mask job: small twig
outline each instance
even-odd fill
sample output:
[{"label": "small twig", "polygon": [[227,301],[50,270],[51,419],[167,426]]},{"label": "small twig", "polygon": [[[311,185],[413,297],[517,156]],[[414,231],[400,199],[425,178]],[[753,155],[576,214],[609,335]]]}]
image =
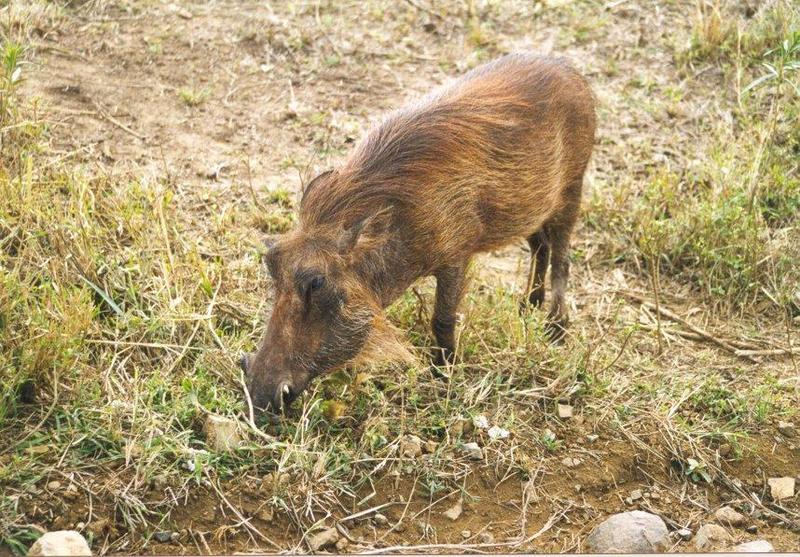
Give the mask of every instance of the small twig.
[{"label": "small twig", "polygon": [[96,102],[92,101],[94,105],[97,109],[96,115],[108,121],[112,124],[133,136],[143,141],[146,140],[146,136],[141,135],[109,114]]},{"label": "small twig", "polygon": [[350,515],[339,520],[338,522],[341,523],[346,522],[369,515],[389,506],[403,504],[399,502],[388,502]]},{"label": "small twig", "polygon": [[655,310],[662,315],[685,326],[698,335],[729,352],[753,363],[757,363],[755,359],[745,354],[737,354],[741,351],[726,341],[719,338],[713,335],[707,331],[689,322],[668,309],[661,307],[658,308],[645,297],[637,293],[626,291],[618,291],[623,295],[638,301],[645,307]]},{"label": "small twig", "polygon": [[754,350],[736,350],[735,354],[738,356],[772,356],[787,355],[800,354],[800,348],[790,348],[786,349],[776,349]]}]

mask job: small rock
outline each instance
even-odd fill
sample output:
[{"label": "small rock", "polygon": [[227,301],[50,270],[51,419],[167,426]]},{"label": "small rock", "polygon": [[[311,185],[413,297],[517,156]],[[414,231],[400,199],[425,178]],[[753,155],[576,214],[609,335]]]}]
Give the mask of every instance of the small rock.
[{"label": "small rock", "polygon": [[171,541],[172,537],[172,532],[168,531],[156,531],[153,537],[159,542],[164,543]]},{"label": "small rock", "polygon": [[677,530],[676,529],[676,534],[680,539],[684,541],[690,541],[693,535],[691,530],[687,528],[682,528]]},{"label": "small rock", "polygon": [[718,525],[712,524],[706,524],[699,529],[695,537],[695,547],[699,550],[706,550],[720,543],[731,541],[731,537],[725,529]]},{"label": "small rock", "polygon": [[390,523],[389,522],[388,518],[384,515],[379,513],[376,513],[373,517],[373,519],[378,526],[386,526]]},{"label": "small rock", "polygon": [[328,528],[312,536],[308,541],[310,549],[315,552],[335,545],[338,541],[340,537],[338,531],[334,528]]},{"label": "small rock", "polygon": [[78,489],[76,485],[71,483],[67,486],[67,487],[64,492],[65,497],[68,499],[74,499],[77,497],[78,493]]},{"label": "small rock", "polygon": [[273,507],[269,506],[265,506],[258,510],[255,517],[265,522],[272,522],[274,515],[274,511]]},{"label": "small rock", "polygon": [[241,437],[238,430],[238,425],[236,421],[226,417],[210,414],[206,418],[204,428],[207,445],[214,450],[222,452],[237,449],[241,442]]},{"label": "small rock", "polygon": [[486,417],[482,415],[474,416],[472,421],[474,426],[479,429],[489,429],[489,422]]},{"label": "small rock", "polygon": [[463,505],[460,499],[455,505],[443,513],[443,515],[452,521],[456,521],[461,515],[463,511]]},{"label": "small rock", "polygon": [[348,546],[349,542],[347,538],[341,537],[335,544],[336,549],[340,552],[344,552]]},{"label": "small rock", "polygon": [[467,539],[471,537],[472,534],[470,530],[463,530],[461,533],[461,535],[463,539]]},{"label": "small rock", "polygon": [[571,405],[567,404],[558,403],[557,408],[559,418],[566,419],[573,417],[573,408]]},{"label": "small rock", "polygon": [[422,441],[417,435],[406,435],[401,439],[400,446],[400,451],[402,456],[408,458],[414,458],[420,456],[422,453]]},{"label": "small rock", "polygon": [[747,522],[747,518],[743,515],[729,506],[725,506],[720,508],[714,513],[714,517],[717,522],[723,525],[738,526],[742,526]]},{"label": "small rock", "polygon": [[586,436],[586,441],[591,444],[592,443],[593,443],[599,439],[599,435],[594,434],[590,434]]},{"label": "small rock", "polygon": [[793,497],[795,492],[795,478],[791,477],[784,477],[780,478],[769,478],[768,482],[773,500],[778,501],[784,499]]},{"label": "small rock", "polygon": [[423,451],[426,453],[430,454],[434,453],[437,449],[439,445],[436,441],[430,440],[426,440],[423,446]]},{"label": "small rock", "polygon": [[509,437],[510,433],[509,431],[505,429],[498,426],[492,426],[488,431],[488,436],[492,439],[505,439]]},{"label": "small rock", "polygon": [[765,540],[756,540],[737,545],[733,549],[734,552],[754,553],[769,553],[774,552],[774,548],[771,543]]},{"label": "small rock", "polygon": [[732,451],[732,448],[730,444],[726,443],[723,443],[718,449],[719,455],[724,458],[730,455]]},{"label": "small rock", "polygon": [[462,450],[471,460],[483,460],[483,453],[481,449],[476,442],[471,442],[463,445]]},{"label": "small rock", "polygon": [[454,437],[462,437],[462,436],[470,433],[474,428],[473,421],[469,419],[463,418],[456,420],[450,428],[450,434]]},{"label": "small rock", "polygon": [[490,532],[481,532],[483,533],[479,534],[479,539],[480,543],[485,544],[491,544],[495,542],[495,540],[494,535]]},{"label": "small rock", "polygon": [[582,462],[579,458],[573,457],[566,457],[560,462],[565,466],[571,468],[578,466]]},{"label": "small rock", "polygon": [[636,501],[642,498],[642,491],[638,489],[634,490],[630,493],[630,498],[632,501]]},{"label": "small rock", "polygon": [[613,515],[595,528],[586,540],[586,545],[589,551],[599,553],[648,553],[664,551],[669,547],[668,531],[664,521],[659,517],[653,514],[641,511],[631,511]]},{"label": "small rock", "polygon": [[67,556],[67,557],[78,556],[91,556],[92,554],[88,544],[84,537],[77,531],[67,530],[47,532],[36,541],[30,548],[27,554],[30,557]]},{"label": "small rock", "polygon": [[754,534],[758,532],[758,528],[757,525],[753,524],[748,526],[745,529],[747,533]]},{"label": "small rock", "polygon": [[58,490],[61,486],[61,482],[53,480],[55,481],[52,481],[48,482],[46,486],[48,490],[54,491]]},{"label": "small rock", "polygon": [[779,421],[777,428],[780,433],[786,437],[790,438],[794,438],[797,434],[796,429],[793,423],[785,421]]},{"label": "small rock", "polygon": [[89,531],[92,534],[93,538],[97,538],[103,535],[104,532],[110,528],[110,523],[108,519],[103,518],[103,519],[94,520],[89,526]]}]

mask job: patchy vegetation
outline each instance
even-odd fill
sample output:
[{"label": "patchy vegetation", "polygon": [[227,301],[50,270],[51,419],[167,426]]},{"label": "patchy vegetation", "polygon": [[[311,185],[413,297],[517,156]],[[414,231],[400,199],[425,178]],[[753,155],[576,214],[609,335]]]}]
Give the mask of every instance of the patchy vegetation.
[{"label": "patchy vegetation", "polygon": [[[590,529],[621,509],[659,513],[671,531],[696,530],[722,505],[736,506],[779,551],[798,547],[798,496],[775,500],[766,479],[800,476],[798,439],[790,435],[800,406],[797,335],[800,318],[800,172],[800,93],[800,12],[792,2],[699,2],[691,9],[667,1],[646,7],[623,3],[384,2],[378,0],[341,7],[338,3],[156,6],[103,0],[84,4],[0,3],[0,438],[0,549],[22,554],[45,530],[78,529],[97,553],[303,550],[361,551],[415,544],[418,551],[582,551]],[[458,344],[459,361],[444,378],[433,375],[425,362],[347,369],[316,382],[289,420],[252,424],[235,360],[257,342],[270,301],[261,237],[291,228],[300,178],[336,163],[378,113],[488,59],[518,47],[551,50],[571,56],[593,82],[600,104],[598,144],[590,172],[583,221],[574,241],[571,332],[562,348],[546,343],[541,312],[521,317],[516,309],[528,261],[521,244],[475,261]],[[390,308],[390,318],[417,348],[429,346],[433,285],[424,280]],[[229,450],[211,448],[205,424],[210,414],[235,418],[241,440]],[[745,528],[728,528],[736,542],[756,539]],[[681,535],[671,535],[672,551],[693,550]]]}]

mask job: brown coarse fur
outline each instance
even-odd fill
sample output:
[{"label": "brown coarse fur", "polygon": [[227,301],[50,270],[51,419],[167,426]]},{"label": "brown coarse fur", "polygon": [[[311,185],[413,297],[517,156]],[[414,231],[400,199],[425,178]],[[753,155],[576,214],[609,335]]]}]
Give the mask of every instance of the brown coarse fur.
[{"label": "brown coarse fur", "polygon": [[543,302],[545,269],[551,265],[552,301],[549,314],[551,334],[559,338],[566,325],[564,294],[567,280],[569,239],[579,211],[583,177],[593,147],[595,127],[594,100],[586,81],[563,60],[514,53],[473,70],[451,84],[393,113],[369,131],[339,169],[320,175],[307,186],[301,202],[298,227],[279,242],[267,256],[279,296],[262,347],[247,363],[253,389],[269,391],[262,399],[282,404],[277,386],[297,394],[312,377],[351,360],[382,338],[388,338],[382,311],[418,278],[433,275],[438,280],[432,328],[437,340],[437,365],[452,360],[456,311],[465,289],[465,272],[472,255],[501,247],[522,237],[529,241],[533,260],[532,277],[526,302],[536,306]]}]

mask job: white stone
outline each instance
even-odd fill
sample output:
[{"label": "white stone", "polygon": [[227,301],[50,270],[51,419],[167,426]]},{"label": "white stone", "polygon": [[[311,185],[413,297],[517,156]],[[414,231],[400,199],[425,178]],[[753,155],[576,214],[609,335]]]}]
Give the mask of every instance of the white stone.
[{"label": "white stone", "polygon": [[315,552],[335,545],[339,539],[338,531],[334,528],[328,528],[312,536],[308,541],[310,549]]},{"label": "white stone", "polygon": [[694,539],[695,545],[698,550],[707,550],[719,543],[731,541],[731,537],[725,529],[718,525],[712,524],[706,524],[699,529]]},{"label": "white stone", "polygon": [[462,450],[470,459],[475,460],[483,460],[483,454],[482,450],[478,444],[474,442],[470,442],[463,445]]},{"label": "white stone", "polygon": [[565,419],[573,417],[573,406],[566,404],[558,403],[558,414],[559,418]]},{"label": "white stone", "polygon": [[737,545],[733,549],[734,552],[754,553],[769,553],[774,552],[774,548],[771,543],[765,540],[756,540]]},{"label": "white stone", "polygon": [[664,551],[669,547],[668,531],[665,523],[661,518],[653,514],[641,511],[631,511],[613,515],[607,519],[593,530],[586,540],[586,546],[589,551],[597,553],[650,553]]},{"label": "white stone", "polygon": [[795,478],[791,477],[784,477],[780,478],[768,478],[768,484],[770,488],[772,499],[776,501],[793,497],[795,492]]},{"label": "white stone", "polygon": [[206,419],[204,427],[207,446],[216,451],[222,452],[227,451],[234,450],[239,447],[242,440],[239,431],[237,422],[229,418],[217,415],[209,414]]},{"label": "white stone", "polygon": [[419,457],[422,453],[422,441],[417,435],[404,435],[400,442],[400,452],[403,457],[412,458]]},{"label": "white stone", "polygon": [[486,417],[482,415],[478,415],[473,418],[473,424],[476,428],[481,429],[489,429],[489,422]]},{"label": "white stone", "polygon": [[60,556],[70,557],[77,556],[91,556],[92,554],[87,542],[79,532],[71,530],[68,531],[59,531],[47,532],[34,543],[30,548],[28,552],[28,557],[37,557]]},{"label": "white stone", "polygon": [[743,515],[729,506],[723,506],[714,513],[714,517],[717,522],[723,525],[740,526],[744,525],[747,521],[747,518]]},{"label": "white stone", "polygon": [[443,513],[443,515],[452,521],[456,521],[461,515],[463,511],[463,505],[460,499],[455,505]]}]

